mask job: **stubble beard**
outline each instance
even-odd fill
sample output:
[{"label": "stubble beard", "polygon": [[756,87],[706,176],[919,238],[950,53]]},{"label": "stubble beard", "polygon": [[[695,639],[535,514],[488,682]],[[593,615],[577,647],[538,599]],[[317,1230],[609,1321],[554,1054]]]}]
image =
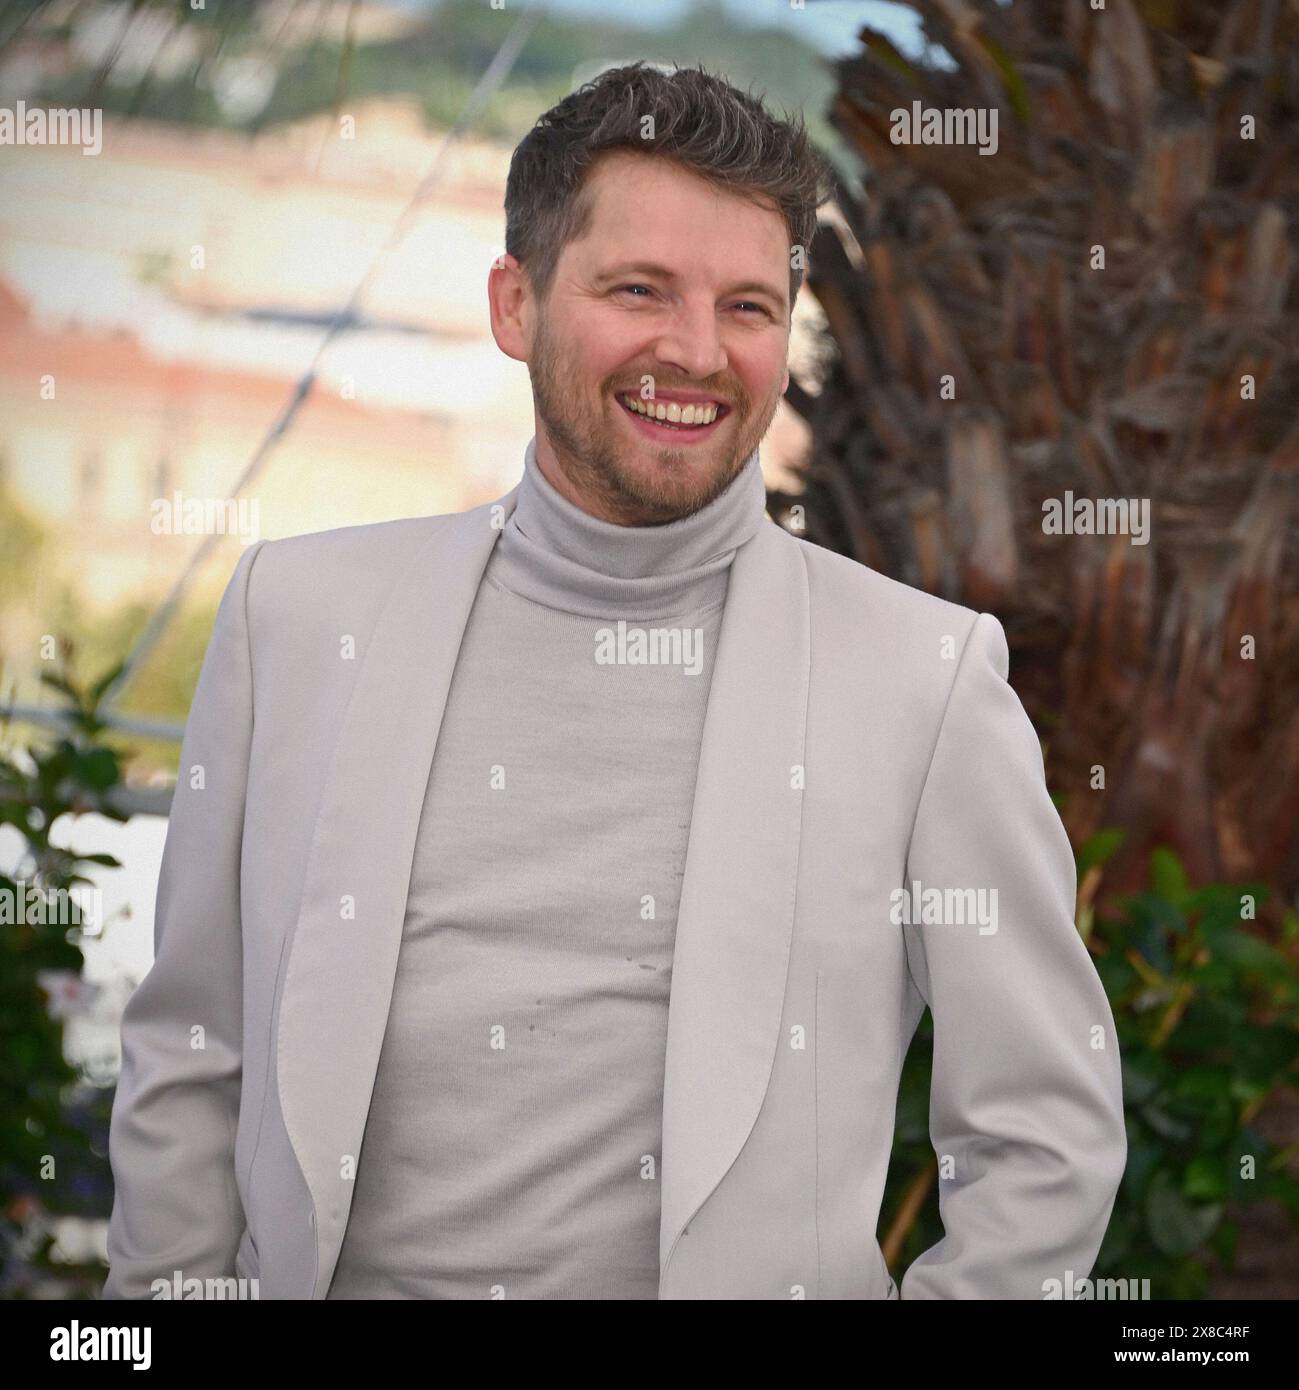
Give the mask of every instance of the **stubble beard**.
[{"label": "stubble beard", "polygon": [[[538,327],[534,354],[528,365],[537,412],[569,484],[583,497],[597,504],[601,512],[624,525],[662,525],[686,517],[706,506],[726,489],[766,434],[779,403],[775,394],[760,415],[753,412],[746,397],[727,401],[742,424],[738,441],[718,465],[713,453],[705,470],[698,466],[712,446],[647,446],[661,466],[649,472],[632,466],[628,455],[638,446],[618,437],[619,423],[598,415],[593,419],[580,400],[575,407],[573,392],[565,389],[558,376],[559,352],[546,329],[544,315]],[[620,411],[623,407],[613,398],[611,381],[601,385],[602,408]]]}]

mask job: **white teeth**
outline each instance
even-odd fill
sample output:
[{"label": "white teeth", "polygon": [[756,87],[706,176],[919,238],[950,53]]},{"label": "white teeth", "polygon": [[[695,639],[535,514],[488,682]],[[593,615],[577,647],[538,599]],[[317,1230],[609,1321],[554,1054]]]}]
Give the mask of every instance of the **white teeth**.
[{"label": "white teeth", "polygon": [[718,417],[720,407],[717,402],[682,407],[679,403],[671,402],[667,404],[643,401],[634,396],[625,395],[619,399],[632,410],[649,418],[684,427],[709,425]]}]

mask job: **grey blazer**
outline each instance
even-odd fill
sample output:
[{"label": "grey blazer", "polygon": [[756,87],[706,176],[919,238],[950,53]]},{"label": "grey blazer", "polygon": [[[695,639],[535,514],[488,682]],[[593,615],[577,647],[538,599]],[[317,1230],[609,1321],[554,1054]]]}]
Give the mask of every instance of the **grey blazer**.
[{"label": "grey blazer", "polygon": [[[1046,788],[1039,740],[1007,679],[1008,648],[998,620],[906,586],[767,523],[735,554],[706,715],[673,959],[662,1119],[660,1298],[897,1299],[876,1239],[902,1059],[927,1001],[936,1022],[930,1121],[945,1236],[909,1265],[901,1298],[1041,1299],[1044,1281],[1089,1273],[1105,1231],[1127,1154],[1113,1013],[1074,922],[1076,879],[1073,852]],[[157,894],[156,962],[127,1005],[109,1148],[115,1185],[105,1297],[148,1298],[154,1278],[256,1276],[261,1298],[324,1299],[340,1253],[360,1148],[393,985],[417,825],[455,659],[476,587],[517,491],[472,510],[256,543],[243,553],[221,603],[188,721]],[[944,912],[902,911],[897,889],[912,889]],[[996,916],[968,911],[977,894],[996,889]]]}]

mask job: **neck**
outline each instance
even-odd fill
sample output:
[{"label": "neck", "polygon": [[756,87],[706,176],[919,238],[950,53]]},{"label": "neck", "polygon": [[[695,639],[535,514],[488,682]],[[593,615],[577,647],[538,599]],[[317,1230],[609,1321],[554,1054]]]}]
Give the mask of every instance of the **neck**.
[{"label": "neck", "polygon": [[503,587],[553,607],[600,617],[644,617],[677,613],[724,597],[729,567],[737,549],[755,534],[765,518],[766,492],[756,449],[722,493],[692,515],[658,526],[624,526],[590,514],[552,485],[538,463],[535,438],[528,445],[515,509],[494,548],[490,573]]},{"label": "neck", "polygon": [[[669,524],[684,519],[650,503],[635,499],[618,490],[598,469],[581,459],[562,462],[552,443],[539,426],[534,441],[534,456],[538,471],[554,491],[574,506],[596,519],[624,527],[649,527]],[[734,481],[734,477],[701,505],[706,506]]]}]

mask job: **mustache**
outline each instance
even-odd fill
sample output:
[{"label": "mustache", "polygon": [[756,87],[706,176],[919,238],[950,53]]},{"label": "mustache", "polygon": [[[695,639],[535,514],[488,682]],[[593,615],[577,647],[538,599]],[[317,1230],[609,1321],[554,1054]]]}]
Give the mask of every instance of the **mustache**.
[{"label": "mustache", "polygon": [[[655,392],[670,393],[674,391],[705,394],[710,399],[734,409],[740,404],[743,398],[739,395],[731,395],[719,391],[715,393],[708,388],[685,383],[677,384],[670,384],[655,380],[654,384]],[[641,390],[640,383],[632,385],[614,386],[610,388],[613,394],[639,395]]]}]

